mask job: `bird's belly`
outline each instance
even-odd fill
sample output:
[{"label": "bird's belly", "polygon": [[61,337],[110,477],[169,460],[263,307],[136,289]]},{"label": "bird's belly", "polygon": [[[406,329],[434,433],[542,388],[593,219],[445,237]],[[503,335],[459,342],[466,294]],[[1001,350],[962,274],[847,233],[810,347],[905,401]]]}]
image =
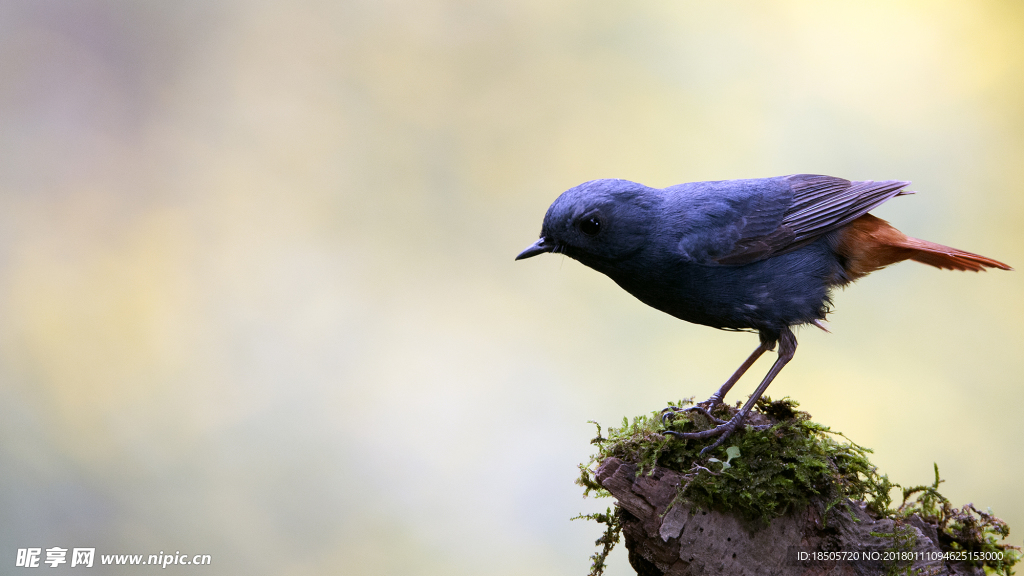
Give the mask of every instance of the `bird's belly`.
[{"label": "bird's belly", "polygon": [[622,278],[611,277],[621,286],[646,304],[686,321],[718,328],[733,329],[778,330],[784,327],[824,318],[829,306],[828,281],[837,264],[831,254],[816,243],[799,250],[742,266],[710,266],[681,262],[658,268],[647,267],[648,274],[632,274]]}]

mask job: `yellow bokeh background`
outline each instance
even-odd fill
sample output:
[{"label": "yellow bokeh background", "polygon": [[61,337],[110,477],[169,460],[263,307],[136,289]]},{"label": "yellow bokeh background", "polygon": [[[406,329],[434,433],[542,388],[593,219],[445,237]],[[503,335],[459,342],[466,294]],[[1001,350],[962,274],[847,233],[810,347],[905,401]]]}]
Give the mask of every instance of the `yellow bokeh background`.
[{"label": "yellow bokeh background", "polygon": [[[591,451],[592,419],[609,425],[686,396],[707,397],[756,345],[756,337],[689,325],[647,308],[597,273],[559,255],[512,262],[536,238],[545,209],[561,191],[592,178],[618,177],[653,185],[810,172],[856,179],[911,179],[919,194],[895,200],[874,212],[910,234],[1024,266],[1024,10],[1018,2],[739,2],[422,1],[158,2],[17,0],[0,6],[0,560],[12,568],[18,547],[96,547],[99,553],[210,553],[213,567],[168,567],[178,572],[219,574],[500,575],[584,574],[600,527],[568,518],[609,504],[582,498],[572,481]],[[971,502],[1008,520],[1016,546],[1023,536],[1024,281],[1019,272],[951,273],[905,262],[837,294],[830,334],[801,329],[797,356],[768,393],[796,398],[815,418],[876,451],[874,460],[894,481],[927,483],[937,462],[954,505]],[[631,574],[623,551],[615,552],[609,575]],[[754,388],[750,375],[733,392],[739,400]]]}]

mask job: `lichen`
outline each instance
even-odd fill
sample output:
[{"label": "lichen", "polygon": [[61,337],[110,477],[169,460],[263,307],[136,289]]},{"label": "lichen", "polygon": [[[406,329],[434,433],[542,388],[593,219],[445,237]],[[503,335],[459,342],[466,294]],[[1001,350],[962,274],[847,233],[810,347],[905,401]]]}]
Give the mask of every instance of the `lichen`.
[{"label": "lichen", "polygon": [[[872,451],[821,424],[813,423],[807,413],[797,410],[798,402],[787,398],[775,402],[764,396],[747,419],[747,425],[736,431],[724,444],[702,457],[699,452],[716,439],[684,440],[663,433],[667,430],[690,432],[711,428],[715,423],[698,412],[679,412],[664,421],[658,413],[623,420],[621,426],[608,428],[606,438],[599,423],[597,437],[591,441],[598,449],[587,464],[581,464],[578,484],[584,488],[585,495],[610,496],[592,476],[597,465],[610,456],[635,464],[638,474],[649,474],[658,466],[684,474],[676,500],[698,509],[727,512],[765,526],[773,519],[817,501],[825,503],[825,511],[841,510],[851,501],[863,502],[875,518],[893,518],[902,529],[904,520],[915,514],[937,527],[941,547],[944,551],[1001,553],[1002,559],[974,562],[990,573],[1012,575],[1011,567],[1020,559],[1019,549],[999,542],[1010,532],[1005,523],[988,512],[982,512],[969,505],[956,510],[938,491],[938,467],[933,485],[903,488],[879,472],[867,457]],[[591,576],[599,575],[608,552],[618,539],[611,540],[613,523],[608,515],[589,515],[608,526],[600,555],[596,554]],[[904,529],[891,533],[894,550],[912,546]],[[737,408],[719,405],[713,415],[724,420],[732,417]],[[891,491],[902,489],[902,503],[894,508]],[[669,405],[678,409],[693,403],[691,399]]]}]

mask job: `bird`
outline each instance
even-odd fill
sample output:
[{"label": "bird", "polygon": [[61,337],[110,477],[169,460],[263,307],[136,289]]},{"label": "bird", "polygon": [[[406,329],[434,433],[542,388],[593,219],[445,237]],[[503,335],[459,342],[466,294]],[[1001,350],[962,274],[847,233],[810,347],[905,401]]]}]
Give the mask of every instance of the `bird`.
[{"label": "bird", "polygon": [[[994,259],[909,236],[869,212],[894,197],[912,194],[907,181],[853,181],[818,174],[795,174],[781,177],[684,183],[659,189],[623,179],[602,179],[585,182],[562,193],[546,210],[539,239],[516,256],[517,261],[548,253],[563,254],[605,275],[646,305],[688,322],[724,330],[757,332],[760,345],[709,399],[690,408],[710,418],[714,427],[697,432],[665,431],[682,439],[718,438],[701,453],[721,445],[743,422],[754,405],[796,352],[795,326],[814,325],[827,331],[823,323],[832,308],[832,292],[891,264],[909,259],[941,269],[980,271],[989,268],[1012,270],[1010,266]],[[777,359],[744,405],[727,422],[711,415],[733,386],[762,355],[778,346]],[[663,422],[679,408],[663,410]]]}]

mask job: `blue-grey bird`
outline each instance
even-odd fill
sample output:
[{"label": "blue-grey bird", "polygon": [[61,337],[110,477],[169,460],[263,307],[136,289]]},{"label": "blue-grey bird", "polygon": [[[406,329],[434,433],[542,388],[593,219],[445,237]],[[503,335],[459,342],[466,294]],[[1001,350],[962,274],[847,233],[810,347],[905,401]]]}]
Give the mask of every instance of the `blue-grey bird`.
[{"label": "blue-grey bird", "polygon": [[[828,176],[801,174],[772,178],[688,183],[657,189],[626,180],[606,179],[587,182],[562,193],[546,212],[539,240],[516,257],[520,260],[548,252],[564,254],[605,275],[646,304],[680,319],[720,329],[758,331],[761,344],[716,393],[695,408],[714,420],[718,426],[700,433],[670,433],[683,438],[720,437],[708,450],[722,443],[741,423],[775,377],[794,355],[797,343],[791,328],[803,324],[821,325],[831,307],[830,292],[882,267],[908,259],[944,269],[979,271],[989,267],[1011,270],[1009,266],[993,259],[908,236],[867,212],[896,196],[911,194],[903,181],[850,181]],[[779,345],[777,361],[738,413],[727,423],[709,414],[747,369],[764,353]]]}]

